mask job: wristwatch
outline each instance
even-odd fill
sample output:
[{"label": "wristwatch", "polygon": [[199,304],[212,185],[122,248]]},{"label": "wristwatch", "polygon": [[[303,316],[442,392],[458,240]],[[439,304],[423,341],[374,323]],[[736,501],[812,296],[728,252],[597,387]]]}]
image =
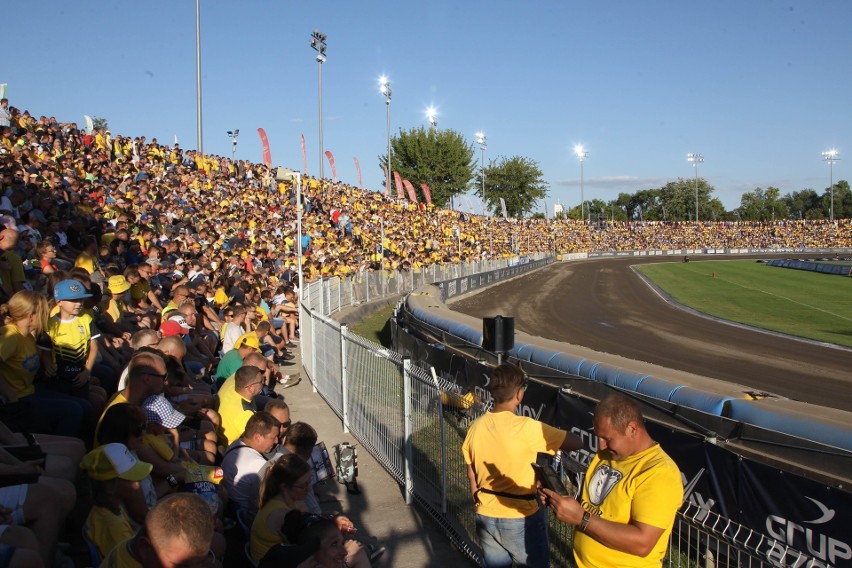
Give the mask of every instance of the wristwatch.
[{"label": "wristwatch", "polygon": [[582,518],[581,522],[578,527],[578,530],[582,532],[586,529],[590,521],[591,517],[591,516],[590,512],[586,511],[585,511]]},{"label": "wristwatch", "polygon": [[165,477],[165,479],[171,488],[176,488],[179,484],[177,480],[173,474],[170,474]]}]

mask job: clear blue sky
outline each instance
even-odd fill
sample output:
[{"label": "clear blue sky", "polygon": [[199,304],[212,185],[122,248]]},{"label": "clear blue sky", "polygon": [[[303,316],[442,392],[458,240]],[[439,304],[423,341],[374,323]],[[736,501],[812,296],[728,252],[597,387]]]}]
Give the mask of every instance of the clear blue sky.
[{"label": "clear blue sky", "polygon": [[[557,201],[569,206],[579,203],[579,165],[573,154],[574,144],[583,143],[589,154],[584,166],[585,197],[607,199],[695,174],[685,155],[696,151],[706,158],[699,171],[728,209],[738,206],[742,192],[775,185],[784,194],[810,187],[821,193],[829,184],[829,168],[819,153],[836,147],[842,159],[834,165],[834,179],[848,179],[852,158],[852,0],[585,1],[549,0],[534,2],[437,0],[431,2],[250,0],[201,2],[204,151],[226,155],[232,150],[226,131],[240,128],[236,157],[261,162],[258,126],[267,130],[275,164],[301,169],[300,133],[307,139],[309,173],[318,174],[318,68],[308,38],[315,27],[328,36],[327,62],[323,66],[324,147],[334,153],[339,179],[357,185],[353,156],[360,160],[365,188],[379,189],[384,179],[376,160],[386,149],[386,109],[377,78],[385,73],[392,83],[391,131],[426,125],[425,108],[435,105],[440,127],[456,130],[473,142],[476,130],[487,134],[486,160],[517,155],[537,160],[549,185],[548,212]],[[113,133],[151,136],[171,145],[176,134],[183,148],[196,148],[195,47],[195,2],[191,0],[104,1],[83,0],[4,3],[4,55],[0,73],[12,105],[82,124],[84,114],[107,118]]]}]

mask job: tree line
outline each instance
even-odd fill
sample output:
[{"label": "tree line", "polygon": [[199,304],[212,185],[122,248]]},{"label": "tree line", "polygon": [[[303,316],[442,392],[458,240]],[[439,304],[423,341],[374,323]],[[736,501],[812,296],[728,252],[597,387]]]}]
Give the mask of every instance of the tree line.
[{"label": "tree line", "polygon": [[[419,127],[400,131],[391,140],[391,177],[395,171],[404,179],[411,181],[420,202],[426,199],[419,184],[426,183],[430,190],[432,202],[437,206],[445,206],[455,198],[472,190],[491,214],[502,215],[501,197],[509,217],[525,217],[536,209],[537,203],[547,197],[549,187],[537,162],[525,156],[499,157],[481,167],[474,144],[455,130]],[[610,220],[694,221],[697,212],[699,220],[716,220],[768,221],[786,219],[827,219],[831,215],[832,190],[827,187],[821,194],[810,188],[781,195],[777,187],[757,188],[742,195],[739,207],[727,211],[718,198],[712,197],[715,190],[704,178],[690,179],[679,178],[659,188],[637,190],[633,193],[620,193],[616,199],[608,201],[597,199],[586,200],[582,213],[593,221]],[[852,218],[852,194],[848,181],[840,180],[833,185],[833,210],[835,218]],[[581,218],[581,207],[579,203],[557,215],[570,218]],[[379,167],[386,172],[387,156],[382,154],[379,158]]]}]

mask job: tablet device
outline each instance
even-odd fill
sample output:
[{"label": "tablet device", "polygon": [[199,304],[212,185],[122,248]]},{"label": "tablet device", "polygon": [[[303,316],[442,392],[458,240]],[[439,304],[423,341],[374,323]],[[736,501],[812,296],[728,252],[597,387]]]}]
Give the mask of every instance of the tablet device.
[{"label": "tablet device", "polygon": [[568,496],[569,493],[559,476],[551,467],[532,463],[531,465],[535,472],[536,479],[541,485],[541,486],[554,492],[561,496]]}]

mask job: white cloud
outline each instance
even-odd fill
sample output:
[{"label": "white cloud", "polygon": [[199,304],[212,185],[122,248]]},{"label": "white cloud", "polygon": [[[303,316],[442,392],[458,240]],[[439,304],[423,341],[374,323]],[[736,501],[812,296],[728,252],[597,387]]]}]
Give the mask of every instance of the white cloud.
[{"label": "white cloud", "polygon": [[[643,189],[658,188],[663,186],[671,180],[671,178],[657,177],[647,177],[629,176],[625,175],[623,176],[603,176],[584,178],[583,183],[584,186],[603,190],[633,192]],[[557,180],[552,183],[556,186],[575,187],[580,186],[580,178],[564,180]]]}]

